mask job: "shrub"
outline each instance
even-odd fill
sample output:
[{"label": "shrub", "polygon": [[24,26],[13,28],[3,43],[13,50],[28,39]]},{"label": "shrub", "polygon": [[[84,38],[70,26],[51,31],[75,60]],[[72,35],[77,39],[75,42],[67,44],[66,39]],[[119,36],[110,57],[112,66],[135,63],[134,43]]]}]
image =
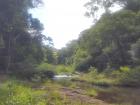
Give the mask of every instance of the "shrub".
[{"label": "shrub", "polygon": [[36,67],[37,71],[37,72],[35,76],[37,78],[38,78],[42,81],[43,81],[47,79],[52,79],[54,77],[55,73],[55,66],[47,63],[43,63],[41,64]]},{"label": "shrub", "polygon": [[131,69],[127,66],[122,66],[124,67],[120,67],[120,71],[123,72],[129,72],[130,70]]},{"label": "shrub", "polygon": [[40,63],[42,64],[38,65],[37,69],[40,70],[50,70],[54,71],[55,67],[54,65],[46,63]]},{"label": "shrub", "polygon": [[73,73],[74,72],[74,68],[71,66],[61,65],[57,65],[55,69],[55,71],[57,74],[64,73]]},{"label": "shrub", "polygon": [[88,59],[84,60],[83,60],[79,62],[75,65],[75,69],[78,71],[83,72],[88,72],[88,70],[90,67],[90,60]]},{"label": "shrub", "polygon": [[140,67],[136,67],[138,68],[135,68],[126,72],[122,73],[121,76],[120,81],[122,85],[131,86],[140,86]]},{"label": "shrub", "polygon": [[55,73],[52,71],[47,70],[45,71],[40,71],[39,75],[41,78],[41,80],[50,79],[52,79],[54,77]]},{"label": "shrub", "polygon": [[89,97],[93,97],[98,95],[97,91],[92,88],[93,89],[86,89],[86,95],[91,96]]},{"label": "shrub", "polygon": [[10,71],[11,69],[10,74],[22,79],[26,79],[31,80],[32,76],[33,78],[34,76],[35,75],[37,71],[36,72],[35,66],[29,63],[23,62],[24,63],[20,63],[12,64],[10,69]]},{"label": "shrub", "polygon": [[47,68],[46,69],[46,65],[45,63],[40,65],[37,67],[36,67],[31,64],[27,63],[19,63],[11,65],[11,71],[12,69],[11,74],[11,75],[21,79],[31,80],[36,81],[40,81],[48,79],[52,79],[55,74],[53,70],[50,69],[51,67],[52,66],[48,64],[47,63],[47,67],[49,67],[49,69]]},{"label": "shrub", "polygon": [[75,70],[74,69],[72,66],[66,65],[54,65],[46,63],[43,63],[41,64],[36,68],[40,71],[51,71],[58,74],[63,73],[71,73]]},{"label": "shrub", "polygon": [[46,105],[45,102],[46,104],[45,100],[45,97],[43,97],[43,91],[35,91],[28,87],[20,84],[16,82],[8,82],[6,83],[0,87],[0,105]]}]

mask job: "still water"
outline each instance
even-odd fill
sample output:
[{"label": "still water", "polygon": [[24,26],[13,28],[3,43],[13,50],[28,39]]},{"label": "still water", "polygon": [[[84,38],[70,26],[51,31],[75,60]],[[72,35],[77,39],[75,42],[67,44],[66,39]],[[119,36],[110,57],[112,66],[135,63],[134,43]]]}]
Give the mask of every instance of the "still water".
[{"label": "still water", "polygon": [[[84,83],[79,82],[81,83],[77,83],[77,86],[78,84],[81,88],[82,87],[84,86],[89,88],[90,87],[91,87],[95,90],[98,91],[98,96],[97,94],[96,98],[104,101],[110,104],[114,104],[114,103],[118,105],[140,105],[140,88],[124,87],[111,87],[97,86],[91,85],[89,84],[91,86],[87,86],[89,85]],[[70,81],[71,79],[72,78],[77,76],[69,75],[56,75],[55,77],[54,75],[54,80],[63,81],[65,80],[65,82],[72,82],[72,83],[74,82]]]},{"label": "still water", "polygon": [[109,103],[116,103],[120,105],[140,105],[140,88],[120,87],[110,87],[106,88],[100,87],[93,87],[93,88],[98,90],[98,92],[99,92],[97,97],[96,98],[103,100]]}]

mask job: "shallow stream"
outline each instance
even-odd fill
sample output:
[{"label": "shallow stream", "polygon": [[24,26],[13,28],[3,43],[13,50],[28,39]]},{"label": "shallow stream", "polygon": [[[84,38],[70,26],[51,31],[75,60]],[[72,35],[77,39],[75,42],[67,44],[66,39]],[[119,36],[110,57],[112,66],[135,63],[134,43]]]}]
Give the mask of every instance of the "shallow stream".
[{"label": "shallow stream", "polygon": [[[96,86],[92,85],[87,83],[87,84],[83,82],[84,83],[80,82],[73,82],[77,84],[77,86],[81,87],[90,88],[88,87],[92,88],[91,87],[97,91],[98,93],[97,97],[96,98],[104,101],[108,103],[113,104],[115,103],[121,105],[140,105],[140,88],[124,87],[112,87]],[[69,81],[72,85],[73,81],[71,81],[71,78],[78,76],[76,75],[56,75],[55,77],[54,75],[54,80],[61,82],[59,81],[61,81],[66,84],[69,84]]]}]

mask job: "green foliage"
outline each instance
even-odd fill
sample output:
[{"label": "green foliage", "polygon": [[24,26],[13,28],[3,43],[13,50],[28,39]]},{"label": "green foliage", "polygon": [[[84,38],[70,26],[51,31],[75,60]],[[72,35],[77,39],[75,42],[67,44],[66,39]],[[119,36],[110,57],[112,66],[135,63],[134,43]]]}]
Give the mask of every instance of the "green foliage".
[{"label": "green foliage", "polygon": [[75,68],[77,71],[84,72],[88,72],[88,69],[91,65],[90,61],[91,63],[91,59],[90,58],[86,58],[84,59],[83,59],[75,64]]},{"label": "green foliage", "polygon": [[98,95],[97,91],[93,89],[87,89],[86,91],[86,95],[91,96],[89,97],[94,97]]},{"label": "green foliage", "polygon": [[[74,65],[75,69],[80,71],[87,72],[90,67],[93,66],[95,67],[101,72],[108,68],[108,66],[113,69],[118,69],[122,66],[133,66],[137,62],[138,64],[138,60],[136,60],[136,58],[138,59],[138,41],[140,37],[139,34],[139,26],[140,28],[139,19],[140,17],[139,12],[135,12],[130,10],[124,9],[114,13],[108,13],[104,14],[96,24],[90,28],[86,30],[81,33],[79,39],[76,41],[79,43],[74,43],[75,47],[70,48],[73,43],[71,43],[64,49],[60,50],[60,55],[62,54],[61,58],[63,59],[63,64],[67,64],[66,62],[70,62],[68,64],[70,64]],[[132,48],[132,45],[136,46]],[[134,44],[137,43],[137,45]]]},{"label": "green foliage", "polygon": [[134,62],[138,65],[140,62],[140,39],[134,44],[133,44],[130,52],[131,52]]},{"label": "green foliage", "polygon": [[55,71],[51,68],[55,68],[51,65],[46,63],[42,64],[40,64],[37,68],[37,65],[32,65],[32,63],[30,64],[26,62],[27,63],[23,62],[25,63],[21,63],[17,64],[12,66],[14,67],[11,67],[11,71],[13,71],[9,73],[11,74],[9,75],[17,77],[19,79],[24,79],[26,80],[40,82],[48,79],[52,79],[54,77],[55,73]]},{"label": "green foliage", "polygon": [[[78,48],[79,49],[75,52],[77,53],[73,55],[73,64],[75,68],[75,70],[83,72],[87,72],[88,69],[90,65],[91,56],[88,56],[86,51],[84,49]],[[79,45],[79,47],[80,47],[80,46]]]},{"label": "green foliage", "polygon": [[31,80],[31,78],[33,78],[37,71],[36,71],[35,67],[36,66],[31,63],[26,62],[22,62],[22,63],[11,64],[11,70],[10,75],[14,76],[18,78],[23,79]]},{"label": "green foliage", "polygon": [[[56,64],[57,62],[57,52],[55,48],[53,48],[50,44],[49,46],[45,46],[44,49],[44,53],[45,57],[44,61],[50,64]],[[49,43],[53,43],[51,42],[53,41],[49,42]]]},{"label": "green foliage", "polygon": [[44,92],[42,91],[35,91],[28,87],[13,81],[11,81],[6,83],[0,87],[0,104],[3,105],[46,105],[45,97],[43,96]]},{"label": "green foliage", "polygon": [[40,63],[42,64],[38,65],[37,69],[42,70],[52,70],[52,72],[55,68],[55,66],[51,64],[45,63]]},{"label": "green foliage", "polygon": [[113,86],[111,85],[117,86],[115,85],[120,86],[128,86],[132,87],[130,86],[135,87],[140,86],[139,82],[140,80],[140,68],[138,67],[134,68],[130,68],[126,66],[122,67],[120,67],[120,69],[111,71],[109,70],[111,72],[105,72],[101,73],[97,72],[98,71],[94,68],[90,68],[90,72],[86,74],[84,74],[76,79],[81,81],[82,80],[89,83],[93,83],[94,85],[105,86]]},{"label": "green foliage", "polygon": [[[29,82],[27,87],[26,81],[24,84],[19,81],[9,81],[1,85],[0,90],[0,105],[67,105],[65,104],[70,105],[94,105],[89,103],[83,102],[82,103],[79,99],[73,100],[72,100],[61,93],[59,89],[60,87],[61,86],[55,83],[49,82],[49,81],[44,84],[43,85],[46,88],[44,89],[39,88],[41,85],[40,83],[40,86],[37,86],[37,84],[32,84],[33,85],[33,88],[28,87],[31,85]],[[91,89],[90,92],[91,90],[93,94],[93,92]]]},{"label": "green foliage", "polygon": [[113,78],[109,76],[104,73],[98,73],[96,69],[94,69],[88,73],[84,74],[79,77],[75,78],[76,80],[83,81],[86,83],[93,84],[94,85],[106,87],[107,85],[107,87],[112,85],[117,84],[114,82],[116,82],[115,78]]},{"label": "green foliage", "polygon": [[131,71],[130,70],[130,68],[126,66],[122,67],[120,67],[120,71],[124,73],[127,72]]},{"label": "green foliage", "polygon": [[37,68],[38,70],[43,71],[47,71],[48,70],[58,74],[65,73],[63,74],[67,73],[70,74],[68,73],[73,73],[74,72],[74,68],[72,66],[68,65],[56,65],[45,63],[41,63]]},{"label": "green foliage", "polygon": [[[139,70],[137,67],[140,63],[140,40],[140,30],[139,32],[140,26],[140,1],[138,0],[91,0],[85,5],[88,7],[89,11],[88,10],[88,15],[94,15],[95,11],[97,11],[101,8],[105,10],[105,12],[97,22],[92,26],[88,29],[82,32],[81,33],[78,39],[73,41],[67,45],[67,47],[60,50],[58,55],[58,59],[61,63],[62,64],[66,64],[73,65],[74,69],[78,71],[86,72],[86,74],[84,74],[78,79],[85,81],[98,85],[102,85],[106,86],[113,85],[125,85],[134,86],[139,85],[138,81],[140,81],[139,78]],[[116,12],[112,12],[111,13],[110,8],[116,4],[122,6],[122,9]],[[94,68],[91,67],[96,67]]]},{"label": "green foliage", "polygon": [[74,68],[72,66],[66,65],[57,65],[55,68],[55,72],[58,74],[65,73],[63,74],[67,73],[66,74],[68,73],[69,74],[74,72]]},{"label": "green foliage", "polygon": [[[132,55],[133,51],[131,51],[131,46],[137,42],[140,37],[139,34],[139,28],[140,26],[139,21],[139,17],[140,17],[139,13],[134,12],[129,10],[123,10],[110,14],[104,14],[96,24],[87,30],[86,30],[82,32],[78,41],[79,42],[77,46],[78,47],[73,55],[74,56],[70,56],[72,60],[72,64],[75,65],[76,69],[82,70],[80,71],[85,71],[91,66],[93,66],[97,68],[100,72],[105,70],[108,66],[108,64],[111,68],[118,69],[122,66],[126,66],[128,65],[133,66],[134,62]],[[139,47],[134,47],[137,48]]]},{"label": "green foliage", "polygon": [[78,45],[78,44],[77,40],[73,40],[67,44],[67,47],[63,48],[62,49],[58,51],[58,61],[57,59],[58,63],[59,64],[63,64],[68,65],[69,63],[69,65],[73,63],[74,61],[74,56],[76,52]]},{"label": "green foliage", "polygon": [[42,29],[43,31],[43,26],[38,19],[32,17],[32,16],[29,12],[28,13],[29,9],[37,7],[41,2],[41,0],[24,0],[20,1],[16,0],[13,1],[9,0],[4,0],[6,1],[1,1],[0,8],[0,13],[1,11],[0,18],[0,28],[1,26],[0,33],[0,37],[2,40],[3,44],[3,48],[1,49],[0,50],[0,57],[3,59],[1,59],[3,62],[2,66],[4,67],[0,68],[5,72],[7,73],[11,72],[11,66],[15,65],[19,63],[23,63],[28,61],[30,63],[34,64],[39,63],[42,61],[43,57],[42,46],[42,42],[45,36],[41,34]]},{"label": "green foliage", "polygon": [[128,71],[124,71],[126,72],[121,73],[120,78],[120,83],[125,86],[125,85],[128,86],[140,86],[140,82],[139,84],[140,78],[140,68],[138,67],[133,69],[132,69]]},{"label": "green foliage", "polygon": [[97,18],[95,16],[97,15],[98,11],[103,10],[107,13],[111,11],[112,8],[111,7],[115,6],[113,5],[118,5],[122,7],[124,9],[131,10],[135,12],[139,11],[140,9],[140,1],[138,0],[106,0],[108,1],[102,0],[91,0],[85,4],[85,7],[87,7],[87,11],[86,15],[89,16],[93,16],[91,17]]}]

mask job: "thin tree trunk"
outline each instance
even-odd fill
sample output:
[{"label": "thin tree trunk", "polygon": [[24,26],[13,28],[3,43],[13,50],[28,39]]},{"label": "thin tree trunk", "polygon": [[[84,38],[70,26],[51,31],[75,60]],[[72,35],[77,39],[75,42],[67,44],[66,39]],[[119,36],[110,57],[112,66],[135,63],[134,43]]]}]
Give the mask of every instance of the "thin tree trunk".
[{"label": "thin tree trunk", "polygon": [[8,47],[8,51],[7,62],[6,73],[9,73],[9,69],[11,61],[11,35],[9,35]]}]

